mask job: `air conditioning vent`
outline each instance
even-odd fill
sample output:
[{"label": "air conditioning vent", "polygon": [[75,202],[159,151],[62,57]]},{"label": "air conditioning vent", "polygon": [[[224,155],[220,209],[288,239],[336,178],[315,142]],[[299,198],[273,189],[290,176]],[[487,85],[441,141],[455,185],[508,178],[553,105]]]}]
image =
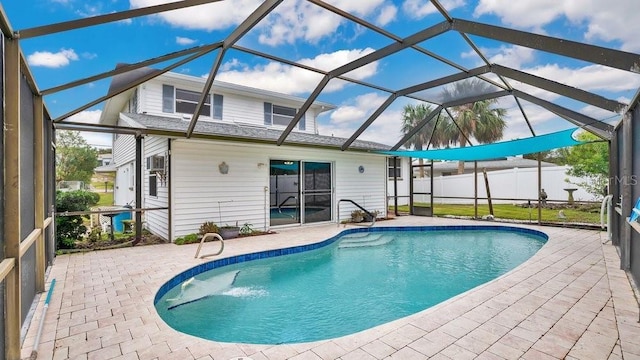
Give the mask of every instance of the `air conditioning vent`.
[{"label": "air conditioning vent", "polygon": [[154,156],[147,157],[147,170],[152,171],[164,171],[165,165],[165,157],[160,155],[152,155]]}]

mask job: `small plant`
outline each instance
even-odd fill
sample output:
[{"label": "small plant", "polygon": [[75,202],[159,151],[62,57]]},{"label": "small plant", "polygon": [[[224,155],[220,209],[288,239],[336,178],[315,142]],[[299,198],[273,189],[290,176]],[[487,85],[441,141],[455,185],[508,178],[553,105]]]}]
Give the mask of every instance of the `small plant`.
[{"label": "small plant", "polygon": [[219,232],[219,228],[215,223],[210,221],[206,221],[200,226],[198,235],[204,235],[207,233],[217,233]]},{"label": "small plant", "polygon": [[177,245],[189,244],[196,243],[200,241],[198,234],[189,234],[182,237],[179,237],[175,239],[174,243]]},{"label": "small plant", "polygon": [[355,223],[358,223],[363,221],[364,219],[364,212],[358,209],[351,211],[351,221]]},{"label": "small plant", "polygon": [[371,216],[368,214],[364,214],[364,217],[366,221],[373,221],[373,218],[378,218],[380,214],[380,211],[376,210],[372,211],[370,211]]},{"label": "small plant", "polygon": [[243,235],[249,235],[253,233],[253,231],[252,224],[248,223],[244,223],[242,227],[240,228],[239,233]]},{"label": "small plant", "polygon": [[94,243],[100,241],[102,238],[102,231],[100,227],[99,226],[91,229],[90,233],[88,234],[87,239],[90,243]]}]

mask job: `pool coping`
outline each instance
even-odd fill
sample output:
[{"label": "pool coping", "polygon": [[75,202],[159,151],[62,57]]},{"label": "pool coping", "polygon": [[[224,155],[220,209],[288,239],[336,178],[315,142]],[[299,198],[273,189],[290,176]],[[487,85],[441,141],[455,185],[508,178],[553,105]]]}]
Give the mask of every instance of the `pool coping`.
[{"label": "pool coping", "polygon": [[[196,338],[173,330],[160,319],[153,304],[154,296],[160,286],[182,271],[205,262],[193,258],[194,246],[158,245],[58,256],[48,275],[47,286],[56,277],[57,282],[46,318],[38,354],[44,358],[193,359],[228,359],[242,356],[256,359],[423,359],[428,357],[508,359],[513,358],[640,358],[640,325],[638,321],[638,305],[625,272],[618,269],[620,261],[614,246],[602,242],[601,233],[596,231],[517,225],[519,227],[539,230],[549,234],[549,241],[528,261],[498,278],[418,313],[352,335],[316,342],[274,346],[215,342]],[[327,224],[310,227],[278,230],[278,234],[229,241],[225,249],[227,256],[317,242],[337,234],[342,228]],[[429,218],[403,217],[392,221],[381,222],[376,226],[466,224],[480,226],[478,222]],[[31,351],[44,299],[40,299],[22,348],[22,357],[28,357]]]}]

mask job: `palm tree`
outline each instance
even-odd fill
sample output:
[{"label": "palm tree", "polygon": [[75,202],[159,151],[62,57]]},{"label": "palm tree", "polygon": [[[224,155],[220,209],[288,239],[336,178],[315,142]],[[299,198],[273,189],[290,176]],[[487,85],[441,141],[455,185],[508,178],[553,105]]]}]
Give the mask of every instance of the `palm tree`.
[{"label": "palm tree", "polygon": [[[405,135],[414,130],[417,125],[433,111],[430,105],[422,104],[413,105],[411,104],[404,105],[402,116],[402,131]],[[412,146],[416,150],[423,150],[423,147],[428,144],[435,126],[435,119],[432,119],[415,134],[410,138],[405,146],[408,148]],[[424,163],[422,158],[419,158],[419,166],[420,164],[419,177],[424,178],[424,170],[422,166]]]},{"label": "palm tree", "polygon": [[[506,126],[504,119],[506,115],[506,109],[494,107],[498,99],[490,99],[470,103],[453,107],[449,109],[453,117],[450,121],[445,121],[447,129],[446,132],[449,136],[447,140],[449,144],[459,144],[461,148],[466,146],[469,139],[473,137],[481,144],[492,143],[502,139],[504,130]],[[479,79],[473,79],[455,83],[452,87],[443,89],[443,102],[472,96],[487,93],[492,91],[492,86],[488,83]],[[464,162],[459,160],[458,169],[458,174],[464,173]]]}]

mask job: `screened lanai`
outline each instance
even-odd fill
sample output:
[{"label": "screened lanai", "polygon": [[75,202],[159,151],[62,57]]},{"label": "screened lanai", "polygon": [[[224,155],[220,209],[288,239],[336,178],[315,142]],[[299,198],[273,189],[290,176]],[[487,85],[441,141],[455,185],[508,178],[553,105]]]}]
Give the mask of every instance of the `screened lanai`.
[{"label": "screened lanai", "polygon": [[[110,9],[84,8],[64,13],[29,3],[4,1],[0,10],[0,28],[2,32],[3,168],[1,247],[2,304],[6,315],[0,322],[0,346],[5,359],[20,358],[20,330],[36,293],[43,292],[45,271],[54,259],[53,227],[55,131],[74,130],[95,134],[133,135],[138,141],[148,135],[188,138],[239,140],[231,132],[198,132],[199,114],[215,81],[244,84],[297,95],[307,99],[277,137],[260,140],[276,147],[300,143],[291,133],[315,101],[341,104],[322,126],[343,151],[365,151],[352,145],[357,140],[372,140],[389,145],[379,151],[413,151],[411,137],[443,117],[456,118],[450,113],[454,107],[494,98],[510,111],[504,140],[535,138],[576,128],[592,133],[610,145],[609,191],[616,203],[612,226],[614,244],[619,248],[620,266],[640,282],[640,225],[627,220],[640,193],[636,175],[640,170],[640,108],[640,55],[635,47],[599,34],[594,27],[586,37],[581,32],[520,26],[516,22],[497,19],[501,9],[488,10],[478,6],[473,13],[454,3],[431,0],[419,8],[411,0],[403,3],[334,2],[315,0],[276,0],[236,2],[215,0],[187,0],[175,2],[159,1],[152,2],[134,1]],[[194,115],[183,130],[106,124],[89,117],[116,97],[161,74],[174,71],[193,72],[206,79]],[[409,104],[428,104],[430,112],[406,133],[398,132],[400,107]],[[384,20],[396,11],[422,18],[404,22]],[[70,51],[69,43],[81,40],[86,48]],[[468,147],[482,146],[472,135],[465,139]],[[116,76],[127,76],[127,83],[111,82]],[[138,158],[137,176],[140,180],[142,158]],[[51,72],[72,63],[70,70]],[[568,29],[580,23],[567,20]],[[58,66],[46,61],[58,58]],[[143,209],[136,209],[138,221]],[[467,86],[471,78],[477,86]],[[322,24],[327,32],[320,36]]]}]

